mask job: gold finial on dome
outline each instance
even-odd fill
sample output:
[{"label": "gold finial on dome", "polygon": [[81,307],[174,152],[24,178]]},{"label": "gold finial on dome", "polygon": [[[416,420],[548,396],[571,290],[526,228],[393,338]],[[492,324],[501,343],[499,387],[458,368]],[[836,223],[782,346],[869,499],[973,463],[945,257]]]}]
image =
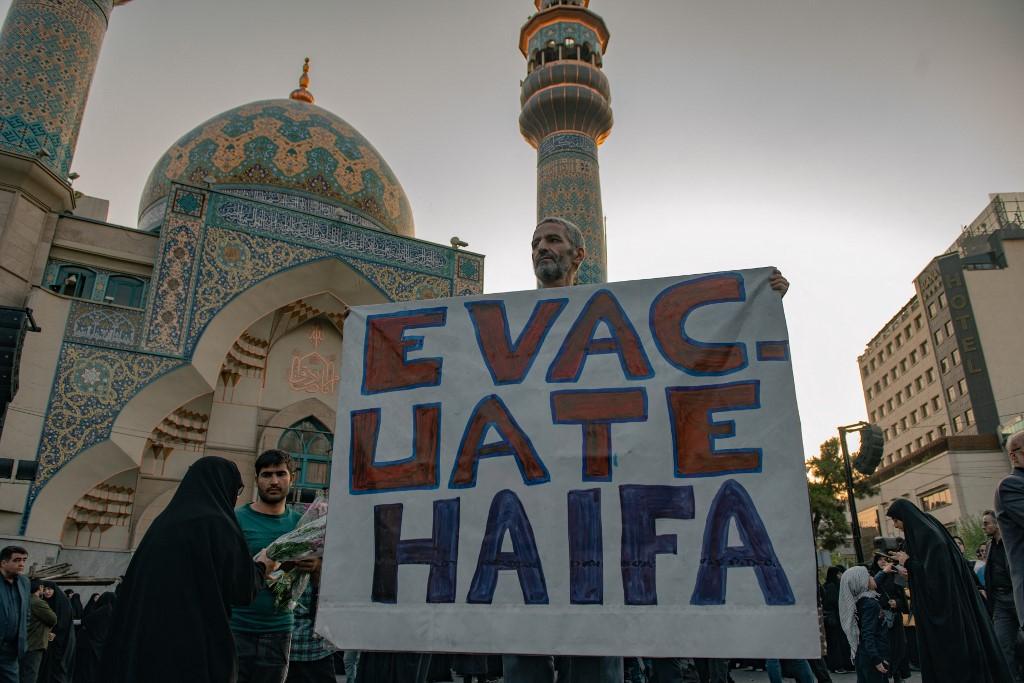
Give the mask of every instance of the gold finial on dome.
[{"label": "gold finial on dome", "polygon": [[310,65],[309,66],[310,58],[306,57],[304,63],[301,75],[299,81],[299,88],[291,92],[290,99],[302,101],[309,103],[314,103],[315,99],[313,95],[308,89],[310,81],[309,73]]}]

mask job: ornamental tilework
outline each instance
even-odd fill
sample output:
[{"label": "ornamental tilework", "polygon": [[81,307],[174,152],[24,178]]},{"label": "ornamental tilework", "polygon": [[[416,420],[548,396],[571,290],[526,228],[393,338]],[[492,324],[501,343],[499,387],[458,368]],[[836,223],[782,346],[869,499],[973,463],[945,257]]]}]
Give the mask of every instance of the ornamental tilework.
[{"label": "ornamental tilework", "polygon": [[296,211],[319,215],[326,218],[343,221],[350,224],[373,229],[380,229],[378,225],[366,218],[350,210],[332,203],[299,194],[283,192],[258,188],[238,188],[218,187],[218,191],[237,196],[248,198],[260,202],[273,204]]},{"label": "ornamental tilework", "polygon": [[72,304],[65,329],[65,340],[122,349],[130,349],[136,347],[141,337],[143,318],[142,311],[88,303],[76,300]]},{"label": "ornamental tilework", "polygon": [[140,215],[144,215],[151,206],[169,194],[172,181],[198,183],[211,177],[214,185],[251,185],[302,192],[350,207],[359,214],[370,218],[381,227],[405,235],[413,235],[412,212],[405,193],[391,169],[369,142],[345,121],[328,111],[310,103],[285,99],[260,101],[232,109],[209,120],[180,138],[158,162],[149,178],[140,203]]},{"label": "ornamental tilework", "polygon": [[175,195],[172,212],[182,214],[193,217],[201,217],[203,211],[206,195],[202,193],[192,191],[181,188],[175,188]]},{"label": "ornamental tilework", "polygon": [[186,350],[190,354],[203,331],[212,318],[234,297],[270,276],[287,269],[324,258],[329,255],[323,251],[219,228],[207,227],[201,259],[200,271]]},{"label": "ornamental tilework", "polygon": [[602,283],[607,280],[605,234],[600,187],[599,169],[596,161],[571,153],[550,155],[539,163],[537,174],[538,180],[537,192],[538,220],[548,216],[556,216],[568,219],[580,227],[586,243],[587,256],[579,271],[578,280],[580,284]]},{"label": "ornamental tilework", "polygon": [[440,298],[453,296],[452,281],[446,278],[411,272],[391,266],[353,259],[345,259],[346,263],[366,277],[392,301],[402,301]]},{"label": "ornamental tilework", "polygon": [[542,163],[547,158],[552,155],[574,153],[590,158],[596,161],[598,152],[597,143],[588,136],[574,133],[558,133],[547,136],[542,140],[538,149],[538,163]]},{"label": "ornamental tilework", "polygon": [[22,154],[35,155],[59,177],[65,178],[69,171],[90,86],[107,26],[112,0],[15,0],[10,9],[0,37],[0,147]]},{"label": "ornamental tilework", "polygon": [[[26,500],[26,512],[30,509],[41,488],[69,461],[87,449],[109,438],[113,424],[122,408],[145,386],[160,376],[182,364],[179,360],[125,351],[101,348],[65,342],[61,350],[37,456],[39,466]],[[26,525],[29,517],[26,513],[21,524]]]},{"label": "ornamental tilework", "polygon": [[456,274],[458,278],[478,282],[482,280],[482,260],[478,257],[463,253],[457,254],[457,263]]},{"label": "ornamental tilework", "polygon": [[385,232],[350,226],[337,221],[330,221],[306,214],[214,195],[209,220],[220,226],[245,230],[254,233],[360,258],[377,259],[402,267],[444,276],[451,275],[451,250],[435,245],[389,234]]},{"label": "ornamental tilework", "polygon": [[179,220],[172,227],[165,230],[160,243],[162,248],[154,268],[154,285],[147,309],[147,326],[143,346],[145,350],[172,355],[180,355],[183,349],[186,318],[191,293],[193,289],[194,266],[196,259],[196,252],[202,227],[195,219]]}]

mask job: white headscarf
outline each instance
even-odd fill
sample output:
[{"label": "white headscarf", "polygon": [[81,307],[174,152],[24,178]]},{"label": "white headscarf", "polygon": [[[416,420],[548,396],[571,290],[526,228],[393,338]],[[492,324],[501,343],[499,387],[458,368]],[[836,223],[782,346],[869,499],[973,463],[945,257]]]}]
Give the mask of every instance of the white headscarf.
[{"label": "white headscarf", "polygon": [[862,597],[874,597],[878,594],[869,589],[869,572],[865,567],[859,565],[846,570],[841,577],[839,595],[839,611],[842,628],[848,639],[851,650],[851,659],[856,662],[856,653],[859,642],[859,630],[856,613],[856,603]]}]

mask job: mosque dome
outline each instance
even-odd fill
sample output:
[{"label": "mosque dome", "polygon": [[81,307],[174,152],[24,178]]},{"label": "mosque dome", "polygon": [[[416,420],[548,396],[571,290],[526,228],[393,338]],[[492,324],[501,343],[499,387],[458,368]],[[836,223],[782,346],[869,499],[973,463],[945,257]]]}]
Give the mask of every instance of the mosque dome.
[{"label": "mosque dome", "polygon": [[209,183],[213,188],[330,216],[408,236],[415,235],[409,199],[391,169],[370,142],[340,117],[314,104],[312,95],[306,90],[308,75],[304,72],[300,87],[289,98],[259,101],[233,108],[212,118],[185,134],[163,155],[150,174],[140,202],[139,228],[159,231],[172,181],[200,185]]}]

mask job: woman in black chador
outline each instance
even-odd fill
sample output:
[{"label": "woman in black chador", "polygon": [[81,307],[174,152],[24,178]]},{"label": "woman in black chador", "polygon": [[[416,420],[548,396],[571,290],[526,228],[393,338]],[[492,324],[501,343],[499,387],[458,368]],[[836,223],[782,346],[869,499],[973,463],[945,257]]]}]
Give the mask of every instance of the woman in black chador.
[{"label": "woman in black chador", "polygon": [[219,457],[202,457],[190,467],[166,509],[153,522],[134,555],[119,590],[102,655],[99,680],[105,683],[233,683],[236,679],[236,655],[229,623],[231,606],[249,604],[262,584],[269,559],[254,564],[233,509],[242,488],[242,478],[235,463]]},{"label": "woman in black chador", "polygon": [[973,573],[947,530],[932,515],[922,512],[908,500],[899,499],[888,508],[887,515],[895,520],[897,529],[902,529],[906,540],[905,550],[891,554],[908,570],[911,607],[915,620],[920,658],[922,683],[1011,683],[1011,678],[976,586]]}]

